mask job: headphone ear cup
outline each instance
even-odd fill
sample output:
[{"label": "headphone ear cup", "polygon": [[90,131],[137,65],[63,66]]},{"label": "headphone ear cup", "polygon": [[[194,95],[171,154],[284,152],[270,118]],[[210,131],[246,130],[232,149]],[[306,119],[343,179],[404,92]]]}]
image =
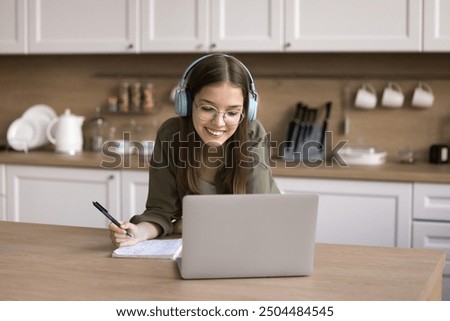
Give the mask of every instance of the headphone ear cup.
[{"label": "headphone ear cup", "polygon": [[257,95],[256,93],[251,93],[249,98],[248,113],[247,120],[250,122],[254,121],[256,118],[258,104]]},{"label": "headphone ear cup", "polygon": [[181,89],[178,89],[175,95],[175,111],[177,115],[184,117],[190,115],[192,107],[191,106],[192,102],[191,101],[191,96],[189,91],[185,89],[179,88]]}]

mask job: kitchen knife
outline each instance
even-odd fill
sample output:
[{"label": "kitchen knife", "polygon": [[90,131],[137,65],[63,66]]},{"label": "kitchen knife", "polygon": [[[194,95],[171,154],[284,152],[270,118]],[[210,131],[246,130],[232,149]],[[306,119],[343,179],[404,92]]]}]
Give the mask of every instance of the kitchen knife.
[{"label": "kitchen knife", "polygon": [[296,143],[296,141],[298,134],[300,122],[301,115],[303,111],[303,104],[299,101],[296,106],[296,111],[294,119],[289,123],[288,131],[286,139],[287,141],[287,146],[288,150],[290,150],[294,148]]},{"label": "kitchen knife", "polygon": [[307,122],[309,118],[310,110],[306,105],[303,105],[302,109],[303,109],[301,120],[299,126],[298,134],[297,137],[295,145],[295,152],[301,152],[303,144],[304,144],[305,137],[306,132]]},{"label": "kitchen knife", "polygon": [[331,113],[332,103],[331,101],[330,101],[326,103],[326,112],[325,117],[322,128],[321,139],[321,145],[324,150],[325,148],[324,144],[325,142],[325,136],[327,129],[328,125],[328,121]]},{"label": "kitchen knife", "polygon": [[313,130],[317,115],[317,109],[315,108],[310,110],[310,113],[308,121],[307,129],[306,140],[307,140],[312,137],[311,136]]}]

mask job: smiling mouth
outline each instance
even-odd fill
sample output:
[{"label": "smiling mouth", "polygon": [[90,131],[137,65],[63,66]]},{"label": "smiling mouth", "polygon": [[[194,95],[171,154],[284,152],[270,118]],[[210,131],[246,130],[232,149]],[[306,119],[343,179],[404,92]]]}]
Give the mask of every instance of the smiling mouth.
[{"label": "smiling mouth", "polygon": [[217,130],[213,130],[209,128],[205,127],[206,131],[211,135],[215,137],[219,137],[223,135],[225,131]]}]

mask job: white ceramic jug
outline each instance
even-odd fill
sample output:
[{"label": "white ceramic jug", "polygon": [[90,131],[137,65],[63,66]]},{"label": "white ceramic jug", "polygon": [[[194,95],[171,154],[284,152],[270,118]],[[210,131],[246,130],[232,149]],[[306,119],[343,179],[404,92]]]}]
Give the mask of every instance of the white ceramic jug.
[{"label": "white ceramic jug", "polygon": [[55,152],[62,153],[73,155],[82,151],[83,141],[82,127],[85,117],[71,114],[70,110],[66,109],[63,115],[50,121],[47,127],[46,133],[50,142],[55,145]]}]

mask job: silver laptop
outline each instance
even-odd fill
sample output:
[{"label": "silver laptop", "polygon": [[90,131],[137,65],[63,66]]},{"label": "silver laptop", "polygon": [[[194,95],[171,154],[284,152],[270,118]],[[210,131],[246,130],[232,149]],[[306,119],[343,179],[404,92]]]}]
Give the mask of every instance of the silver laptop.
[{"label": "silver laptop", "polygon": [[318,204],[318,196],[311,194],[248,194],[244,195],[195,195],[183,197],[183,243],[182,256],[177,261],[183,279],[258,277],[297,276],[305,276],[312,273],[313,265]]}]

